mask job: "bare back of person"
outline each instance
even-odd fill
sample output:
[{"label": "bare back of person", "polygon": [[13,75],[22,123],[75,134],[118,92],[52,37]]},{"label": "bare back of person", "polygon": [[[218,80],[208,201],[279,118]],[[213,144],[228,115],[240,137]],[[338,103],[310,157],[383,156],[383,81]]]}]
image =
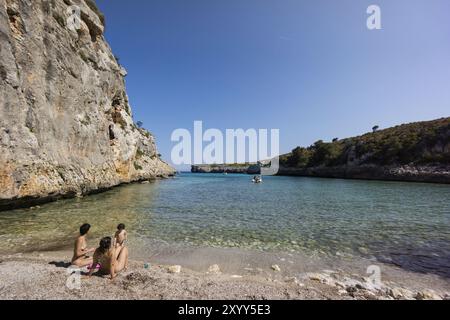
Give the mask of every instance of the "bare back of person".
[{"label": "bare back of person", "polygon": [[115,246],[118,247],[123,247],[127,238],[127,231],[125,230],[117,230],[115,234]]},{"label": "bare back of person", "polygon": [[[124,246],[118,247],[112,246],[110,241],[110,244],[105,247],[100,247],[95,251],[93,259],[93,265],[100,265],[99,273],[104,274],[109,274],[113,280],[117,275],[117,274],[124,270],[128,268],[128,248]],[[93,274],[94,270],[92,269],[89,274],[90,277]]]},{"label": "bare back of person", "polygon": [[72,259],[72,264],[79,267],[84,267],[92,264],[93,260],[91,257],[87,256],[88,253],[92,252],[92,250],[88,250],[87,247],[87,242],[85,236],[86,235],[81,235],[75,240],[74,249],[74,253]]}]

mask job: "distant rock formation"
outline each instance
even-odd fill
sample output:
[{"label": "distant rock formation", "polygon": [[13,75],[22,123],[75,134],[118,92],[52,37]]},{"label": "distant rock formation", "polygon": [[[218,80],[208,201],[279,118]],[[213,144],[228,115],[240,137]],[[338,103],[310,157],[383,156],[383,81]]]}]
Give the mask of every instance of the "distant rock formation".
[{"label": "distant rock formation", "polygon": [[244,174],[261,174],[261,167],[256,164],[244,164],[242,165],[194,165],[190,168],[192,173],[223,173]]},{"label": "distant rock formation", "polygon": [[[382,130],[374,130],[370,133],[361,136],[339,140],[337,138],[330,142],[319,141],[307,148],[298,147],[288,154],[280,156],[278,175],[354,179],[404,181],[419,182],[450,183],[450,118],[443,118],[432,121],[421,122],[406,124]],[[237,164],[230,167],[214,165],[192,166],[192,173],[218,173],[225,172],[258,174],[261,169],[246,165]]]},{"label": "distant rock formation", "polygon": [[450,166],[446,165],[425,165],[415,166],[411,165],[397,166],[362,165],[353,165],[349,166],[324,167],[302,168],[280,167],[278,175],[332,178],[350,179],[375,180],[416,182],[439,183],[450,184]]},{"label": "distant rock formation", "polygon": [[[70,197],[101,191],[121,184],[169,176],[176,172],[160,159],[153,136],[147,131],[136,126],[133,121],[124,82],[126,71],[118,63],[104,37],[104,18],[92,0],[37,1],[21,0],[0,0],[0,210],[52,200],[61,197]],[[70,5],[78,5],[81,9],[81,29],[72,32],[67,26],[67,10]]]},{"label": "distant rock formation", "polygon": [[307,148],[298,147],[288,154],[280,157],[280,175],[290,175],[320,177],[362,179],[390,180],[424,182],[450,183],[450,118],[442,118],[436,120],[406,124],[382,130],[374,130],[370,133],[360,136],[340,140],[336,139],[328,143],[320,141]]}]

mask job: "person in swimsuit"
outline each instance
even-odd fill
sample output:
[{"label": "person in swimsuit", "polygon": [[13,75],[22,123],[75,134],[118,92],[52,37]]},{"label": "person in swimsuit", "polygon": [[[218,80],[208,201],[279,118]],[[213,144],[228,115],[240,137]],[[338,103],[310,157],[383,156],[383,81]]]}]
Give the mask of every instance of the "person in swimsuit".
[{"label": "person in swimsuit", "polygon": [[125,244],[125,242],[127,239],[127,232],[125,229],[125,225],[121,223],[117,226],[117,230],[115,234],[114,241],[114,246],[120,250]]},{"label": "person in swimsuit", "polygon": [[93,259],[87,255],[90,253],[94,253],[95,249],[87,249],[87,242],[86,238],[89,231],[91,227],[89,224],[85,224],[80,227],[80,234],[77,238],[74,245],[74,254],[72,260],[72,265],[82,268],[82,267],[89,266],[92,264]]},{"label": "person in swimsuit", "polygon": [[[96,249],[94,254],[93,261],[93,266],[99,266],[99,272],[102,274],[109,274],[111,279],[112,280],[117,277],[117,274],[126,269],[128,264],[128,249],[124,246],[117,248],[113,245],[111,237],[104,237],[100,242],[99,248]],[[91,277],[95,271],[93,267],[89,272],[88,277]]]}]

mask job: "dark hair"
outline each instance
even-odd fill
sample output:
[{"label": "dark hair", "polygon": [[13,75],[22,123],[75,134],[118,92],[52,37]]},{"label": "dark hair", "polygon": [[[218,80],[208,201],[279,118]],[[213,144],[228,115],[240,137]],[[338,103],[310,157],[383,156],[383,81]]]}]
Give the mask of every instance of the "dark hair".
[{"label": "dark hair", "polygon": [[112,242],[112,238],[110,237],[106,237],[102,239],[101,240],[99,246],[99,251],[103,254],[107,252],[111,247]]},{"label": "dark hair", "polygon": [[124,230],[125,230],[125,224],[122,223],[118,225],[117,228],[117,229],[121,231]]},{"label": "dark hair", "polygon": [[91,227],[90,224],[83,224],[80,228],[80,233],[82,236],[87,234]]}]

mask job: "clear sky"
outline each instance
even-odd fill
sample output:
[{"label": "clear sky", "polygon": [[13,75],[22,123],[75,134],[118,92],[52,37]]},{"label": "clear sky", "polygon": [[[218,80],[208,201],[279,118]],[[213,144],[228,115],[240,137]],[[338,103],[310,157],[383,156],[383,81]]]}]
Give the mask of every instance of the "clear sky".
[{"label": "clear sky", "polygon": [[[239,128],[280,128],[281,152],[288,152],[298,145],[307,146],[320,139],[327,141],[336,137],[343,138],[368,132],[375,125],[387,127],[403,123],[450,116],[450,0],[316,0],[312,1],[290,0],[96,0],[106,17],[106,36],[114,51],[129,73],[126,79],[128,92],[136,121],[140,120],[157,138],[157,142],[164,159],[169,160],[173,144],[170,140],[172,131],[178,128],[192,129],[194,120],[202,120],[206,128],[230,129]],[[367,7],[372,4],[380,5],[382,14],[382,30],[369,31],[366,26]]]}]

